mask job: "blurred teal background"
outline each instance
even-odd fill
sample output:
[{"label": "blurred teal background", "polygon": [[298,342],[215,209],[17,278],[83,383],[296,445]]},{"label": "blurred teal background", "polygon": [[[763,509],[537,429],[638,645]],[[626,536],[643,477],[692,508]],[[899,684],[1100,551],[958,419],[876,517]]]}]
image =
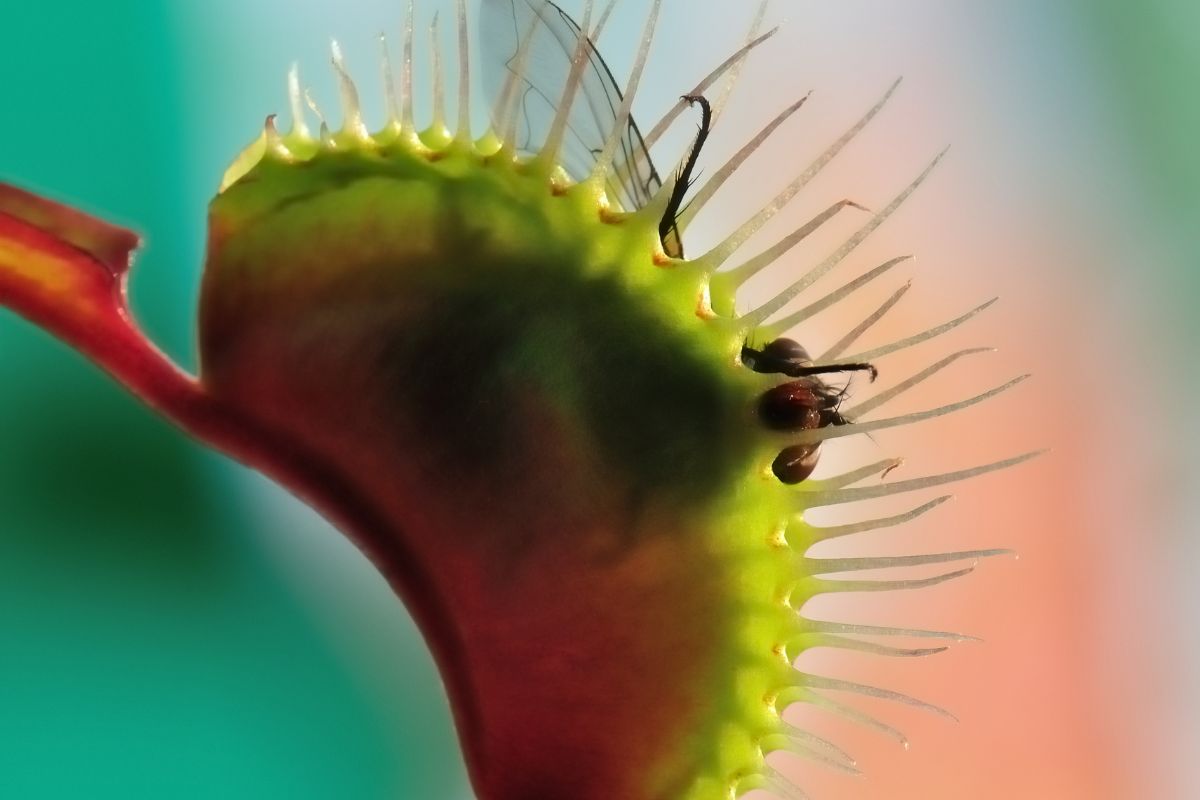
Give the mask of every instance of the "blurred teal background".
[{"label": "blurred teal background", "polygon": [[[256,476],[193,444],[139,406],[83,360],[12,315],[0,317],[0,798],[469,798],[437,675],[405,613],[367,563],[314,515]],[[1145,665],[1157,684],[1154,698],[1126,698],[1140,707],[1135,737],[1153,731],[1126,754],[1134,776],[1152,770],[1142,751],[1154,750],[1178,798],[1200,797],[1200,784],[1187,754],[1200,740],[1196,619],[1200,617],[1197,428],[1187,413],[1200,379],[1193,355],[1200,328],[1193,306],[1200,284],[1200,104],[1200,7],[1188,0],[1032,2],[847,2],[835,8],[778,0],[773,16],[791,21],[768,61],[814,46],[825,72],[787,77],[788,85],[836,93],[845,81],[853,109],[899,71],[918,87],[948,53],[960,84],[979,83],[977,106],[940,109],[936,89],[927,89],[921,145],[902,145],[911,166],[951,134],[961,146],[960,117],[994,121],[995,147],[966,140],[967,162],[1011,158],[994,169],[1026,177],[1005,185],[975,185],[978,195],[1042,210],[1049,233],[1077,261],[1012,265],[1016,274],[1052,271],[1064,294],[1089,307],[1093,290],[1122,312],[1075,334],[1074,349],[1046,345],[1051,369],[1084,353],[1097,381],[1085,395],[1047,397],[1037,414],[1071,418],[1073,408],[1098,406],[1112,421],[1080,433],[1121,459],[1127,439],[1149,443],[1146,457],[1171,482],[1146,488],[1140,474],[1126,509],[1165,580],[1135,607],[1169,615],[1146,621],[1169,645],[1170,668]],[[0,178],[68,201],[145,233],[146,244],[133,279],[134,306],[149,333],[180,363],[194,367],[192,320],[204,240],[204,209],[227,162],[255,135],[265,114],[285,110],[284,73],[298,59],[328,110],[336,108],[325,52],[330,35],[342,39],[369,97],[377,86],[375,33],[399,29],[399,0],[214,2],[181,4],[113,0],[107,3],[0,4]],[[749,3],[667,0],[668,33],[656,53],[645,105],[675,96],[740,37]],[[625,1],[604,50],[623,66],[644,3]],[[780,106],[778,87],[751,80],[747,94],[761,110]],[[1076,308],[1041,308],[1069,322]],[[1020,277],[1007,276],[1006,289],[1020,294]],[[690,44],[722,37],[715,51]]]},{"label": "blurred teal background", "polygon": [[[7,313],[0,315],[0,628],[0,798],[452,798],[464,794],[465,778],[432,665],[405,613],[382,582],[348,545],[276,489],[185,439],[65,348]],[[228,98],[247,82],[222,32],[235,21],[232,4],[206,6],[204,31],[181,5],[118,0],[104,3],[1,3],[0,175],[130,225],[147,236],[133,286],[134,307],[153,337],[184,365],[194,365],[192,319],[204,238],[204,208],[227,161],[260,125],[265,105],[244,113]],[[276,87],[287,62],[281,59],[260,70],[262,85]]]}]

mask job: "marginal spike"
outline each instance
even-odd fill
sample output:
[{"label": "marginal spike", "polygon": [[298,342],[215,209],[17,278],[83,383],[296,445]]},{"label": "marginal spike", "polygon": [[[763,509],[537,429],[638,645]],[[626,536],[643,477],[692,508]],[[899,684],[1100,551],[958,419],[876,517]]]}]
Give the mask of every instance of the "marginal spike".
[{"label": "marginal spike", "polygon": [[814,689],[852,693],[864,696],[888,700],[930,712],[956,722],[957,718],[947,710],[898,692],[868,685],[800,672],[801,685]]},{"label": "marginal spike", "polygon": [[409,0],[404,25],[404,43],[403,58],[401,68],[401,121],[402,129],[408,132],[411,138],[415,138],[416,131],[414,115],[414,85],[413,68],[415,0]]},{"label": "marginal spike", "polygon": [[745,162],[777,129],[805,104],[811,95],[811,91],[796,101],[782,112],[745,145],[719,170],[709,179],[679,216],[680,226],[687,226]]},{"label": "marginal spike", "polygon": [[624,137],[632,111],[632,105],[636,97],[653,42],[662,6],[662,0],[654,0],[652,8],[645,26],[641,42],[621,105],[618,110],[614,126],[593,168],[591,180],[600,186],[605,184],[618,146]]},{"label": "marginal spike", "polygon": [[[754,37],[724,61],[683,96],[695,96],[704,95],[712,85],[730,70],[736,67],[753,50],[774,36],[779,29],[775,28],[765,33]],[[689,107],[688,101],[681,99],[669,110],[644,139],[647,151],[657,143],[670,127]]]},{"label": "marginal spike", "polygon": [[903,464],[903,459],[892,458],[883,460],[848,472],[837,476],[817,481],[807,481],[808,485],[814,489],[827,490],[838,489],[850,486],[869,477],[882,473],[885,475]]},{"label": "marginal spike", "polygon": [[323,126],[328,127],[326,118],[320,109],[312,93],[311,89],[305,88],[303,92],[304,100],[309,109],[318,119],[319,123]]},{"label": "marginal spike", "polygon": [[793,782],[772,766],[764,763],[761,769],[761,777],[763,782],[757,785],[745,787],[765,789],[779,795],[785,800],[811,800],[810,796],[804,792]]},{"label": "marginal spike", "polygon": [[850,356],[839,358],[831,363],[855,363],[860,359],[872,361],[932,339],[944,334],[958,327],[988,309],[998,301],[998,297],[988,301],[960,316],[948,322],[901,340]]},{"label": "marginal spike", "polygon": [[[739,82],[744,68],[748,60],[747,56],[743,55],[734,65],[732,70],[719,97],[713,106],[713,125],[715,126],[721,117],[731,98],[733,93]],[[769,5],[771,0],[762,0],[752,22],[746,38],[747,43],[753,42],[758,36],[764,22]]]},{"label": "marginal spike", "polygon": [[370,136],[363,119],[358,91],[348,71],[340,44],[335,40],[331,40],[331,60],[338,83],[343,115],[343,131],[348,133],[360,140],[368,140]]},{"label": "marginal spike", "polygon": [[800,621],[804,630],[808,632],[841,635],[858,635],[941,639],[956,642],[980,642],[980,638],[958,633],[929,630],[855,624],[816,620],[801,617]]},{"label": "marginal spike", "polygon": [[784,208],[880,111],[899,85],[898,81],[891,86],[880,100],[853,126],[822,154],[788,186],[760,211],[748,220],[705,258],[718,263],[724,263]]},{"label": "marginal spike", "polygon": [[431,128],[439,133],[445,130],[446,121],[445,80],[442,57],[440,30],[440,10],[434,14],[430,28],[431,56],[431,63],[433,82],[433,118],[431,124]]},{"label": "marginal spike", "polygon": [[804,509],[868,500],[935,487],[963,480],[1018,465],[1040,455],[1045,451],[1034,451],[1015,457],[968,469],[921,478],[895,482],[878,486],[847,488],[826,492],[802,493],[801,505]]},{"label": "marginal spike", "polygon": [[781,333],[791,329],[856,292],[900,264],[913,259],[911,255],[894,258],[878,266],[856,279],[848,283],[817,301],[779,321],[771,328]]},{"label": "marginal spike", "polygon": [[823,750],[840,760],[845,764],[852,767],[857,766],[857,760],[847,752],[832,742],[824,738],[786,722],[782,722],[783,735],[803,743],[815,749]]},{"label": "marginal spike", "polygon": [[264,126],[264,139],[267,152],[282,160],[289,161],[293,160],[293,155],[290,150],[286,147],[282,136],[277,129],[276,124],[276,115],[272,114],[266,118]]},{"label": "marginal spike", "polygon": [[460,143],[467,144],[471,142],[472,136],[471,103],[470,98],[470,64],[469,41],[465,0],[457,0],[459,73],[458,112],[458,122],[456,138]]},{"label": "marginal spike", "polygon": [[862,322],[854,328],[818,358],[819,362],[827,363],[839,356],[872,327],[896,305],[911,288],[912,284],[911,279],[894,293],[877,309]]},{"label": "marginal spike", "polygon": [[[862,211],[870,211],[865,207],[846,198],[833,204],[772,247],[737,268],[720,274],[721,284],[732,289],[739,287],[793,248],[844,209],[853,208]],[[697,260],[706,271],[714,272],[723,265],[724,261],[718,260],[715,256],[724,254],[713,251]],[[725,257],[731,257],[734,253],[727,253]]]},{"label": "marginal spike", "polygon": [[907,391],[913,388],[963,357],[988,352],[994,352],[994,348],[973,348],[962,350],[944,358],[913,376],[888,390],[880,393],[858,405],[841,413],[845,418],[853,421],[862,417]]},{"label": "marginal spike", "polygon": [[928,177],[945,156],[948,150],[943,150],[913,181],[882,210],[875,215],[861,228],[829,256],[800,279],[752,312],[744,315],[743,319],[751,325],[760,325],[809,286],[839,264],[877,229],[881,225],[892,216]]},{"label": "marginal spike", "polygon": [[815,543],[894,526],[908,522],[919,517],[952,498],[950,495],[945,495],[924,504],[910,511],[893,516],[856,523],[825,527],[808,526],[812,532],[809,537],[811,543]]},{"label": "marginal spike", "polygon": [[949,552],[945,553],[890,557],[859,557],[830,559],[824,558],[802,558],[803,569],[806,574],[821,575],[860,571],[920,566],[968,560],[976,561],[980,559],[1013,554],[1013,551],[1005,549],[988,549],[984,550]]},{"label": "marginal spike", "polygon": [[927,588],[963,577],[973,572],[975,568],[973,566],[925,578],[919,579],[876,580],[846,580],[812,579],[815,592],[824,594],[858,592],[872,592],[905,591]]},{"label": "marginal spike", "polygon": [[1028,379],[1030,375],[1023,375],[981,394],[971,398],[932,409],[880,420],[843,425],[834,425],[787,434],[789,444],[815,444],[819,442],[912,424],[936,418],[965,409],[983,402],[1016,386]]},{"label": "marginal spike", "polygon": [[391,126],[399,125],[401,112],[393,65],[386,34],[381,32],[379,36],[381,51],[381,69],[388,123]]},{"label": "marginal spike", "polygon": [[304,89],[304,99],[309,108],[318,119],[319,123],[319,139],[322,145],[328,148],[332,148],[335,144],[326,118],[320,109],[314,98],[310,89]]},{"label": "marginal spike", "polygon": [[817,748],[811,746],[800,740],[784,735],[774,735],[766,738],[763,742],[764,749],[768,749],[772,752],[786,752],[817,763],[848,775],[858,776],[862,774],[852,761],[848,762]]},{"label": "marginal spike", "polygon": [[803,701],[815,707],[823,709],[852,722],[874,730],[895,740],[906,750],[910,748],[910,743],[906,735],[898,729],[881,721],[874,717],[853,707],[815,692],[808,692]]},{"label": "marginal spike", "polygon": [[939,654],[949,650],[948,646],[941,646],[925,648],[901,648],[830,634],[819,634],[805,638],[807,647],[838,649],[888,657],[909,658],[919,658]]},{"label": "marginal spike", "polygon": [[299,138],[308,139],[312,138],[310,130],[307,125],[305,118],[304,109],[305,98],[301,87],[298,63],[292,63],[288,73],[288,89],[289,101],[292,119],[291,135]]},{"label": "marginal spike", "polygon": [[505,79],[501,90],[494,102],[491,110],[492,130],[500,138],[502,147],[506,149],[515,147],[515,143],[509,140],[507,134],[509,127],[509,115],[513,100],[513,95],[518,81],[523,80],[524,72],[523,60],[527,52],[529,37],[532,33],[532,27],[528,35],[522,38],[513,65]]},{"label": "marginal spike", "polygon": [[617,5],[618,0],[609,0],[609,1],[595,27],[592,31],[589,37],[594,44],[598,42],[611,17],[611,16]]},{"label": "marginal spike", "polygon": [[[589,57],[592,47],[586,35],[579,35],[571,61],[571,66],[561,99],[544,145],[538,158],[547,169],[556,163],[562,147],[569,119],[570,112],[580,88],[584,71],[590,61]],[[586,0],[580,30],[585,31],[590,29],[595,0]]]}]

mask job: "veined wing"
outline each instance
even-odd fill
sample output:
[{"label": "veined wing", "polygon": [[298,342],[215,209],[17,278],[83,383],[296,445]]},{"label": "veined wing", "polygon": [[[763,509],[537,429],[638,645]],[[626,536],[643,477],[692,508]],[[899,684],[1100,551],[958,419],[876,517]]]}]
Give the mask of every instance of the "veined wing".
[{"label": "veined wing", "polygon": [[[485,87],[494,107],[515,79],[516,147],[522,152],[535,155],[544,145],[558,109],[571,68],[572,58],[583,35],[579,25],[555,3],[538,0],[482,0],[481,35]],[[589,40],[586,46],[587,61],[578,94],[569,112],[560,163],[572,178],[583,181],[591,172],[616,122],[623,95],[610,69]],[[609,195],[630,212],[645,206],[662,185],[636,123],[630,119],[621,135],[610,176]],[[522,38],[531,35],[523,75],[516,76]],[[499,127],[503,122],[493,118],[493,123]]]}]

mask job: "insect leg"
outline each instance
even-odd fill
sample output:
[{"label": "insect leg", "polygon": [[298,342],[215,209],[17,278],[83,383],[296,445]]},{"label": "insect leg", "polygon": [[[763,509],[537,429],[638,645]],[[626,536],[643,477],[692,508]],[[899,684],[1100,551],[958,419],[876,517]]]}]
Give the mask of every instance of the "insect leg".
[{"label": "insect leg", "polygon": [[874,365],[867,363],[857,363],[826,365],[822,366],[802,365],[792,363],[780,370],[784,374],[793,377],[804,377],[827,374],[837,374],[847,372],[868,372],[872,383],[878,376],[878,370]]},{"label": "insect leg", "polygon": [[677,223],[677,218],[683,204],[687,191],[691,188],[693,181],[693,174],[701,152],[711,131],[713,116],[712,107],[708,100],[700,95],[690,95],[682,98],[693,105],[700,104],[702,112],[701,125],[687,161],[681,170],[660,224],[659,233],[664,245],[672,244],[667,254],[677,258],[683,258],[683,251],[680,233]]}]

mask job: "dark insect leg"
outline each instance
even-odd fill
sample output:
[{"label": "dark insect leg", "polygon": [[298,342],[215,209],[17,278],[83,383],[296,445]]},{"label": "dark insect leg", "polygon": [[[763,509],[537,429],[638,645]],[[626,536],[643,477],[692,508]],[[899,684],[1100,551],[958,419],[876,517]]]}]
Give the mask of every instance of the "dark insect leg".
[{"label": "dark insect leg", "polygon": [[874,365],[867,363],[852,363],[821,366],[807,366],[796,364],[788,364],[781,372],[791,377],[804,377],[828,374],[836,374],[848,372],[868,372],[872,383],[878,376],[878,370]]},{"label": "dark insect leg", "polygon": [[667,249],[668,255],[678,258],[683,258],[683,250],[677,223],[677,219],[688,191],[691,187],[694,173],[701,152],[711,132],[713,114],[711,105],[705,97],[697,95],[682,98],[694,105],[699,104],[702,110],[702,118],[700,128],[687,161],[681,170],[677,181],[659,227],[660,238],[666,246],[669,240],[672,246]]}]

